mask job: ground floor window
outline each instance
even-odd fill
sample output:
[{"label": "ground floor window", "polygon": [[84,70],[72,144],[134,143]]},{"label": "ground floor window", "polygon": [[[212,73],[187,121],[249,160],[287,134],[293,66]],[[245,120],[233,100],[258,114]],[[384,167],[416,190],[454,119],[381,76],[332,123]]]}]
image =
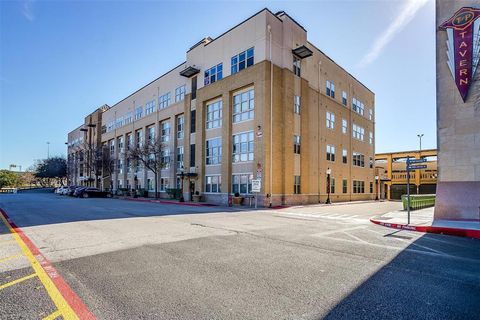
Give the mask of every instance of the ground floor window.
[{"label": "ground floor window", "polygon": [[154,189],[153,179],[147,179],[147,187],[149,191],[153,191]]},{"label": "ground floor window", "polygon": [[301,192],[301,181],[300,176],[294,176],[294,194],[300,194]]},{"label": "ground floor window", "polygon": [[205,179],[206,183],[205,188],[205,192],[208,193],[217,193],[221,192],[221,176],[219,175],[215,175],[213,176],[206,176]]},{"label": "ground floor window", "polygon": [[253,174],[235,174],[237,175],[232,175],[232,192],[234,193],[247,194],[251,192],[251,185],[253,178]]},{"label": "ground floor window", "polygon": [[169,189],[169,178],[161,178],[160,181],[160,191],[164,192],[168,187]]},{"label": "ground floor window", "polygon": [[353,193],[365,193],[364,185],[364,181],[360,181],[354,180],[353,183]]},{"label": "ground floor window", "polygon": [[373,193],[373,182],[370,182],[370,193]]},{"label": "ground floor window", "polygon": [[342,191],[343,193],[347,193],[348,183],[346,179],[343,179],[342,184]]}]

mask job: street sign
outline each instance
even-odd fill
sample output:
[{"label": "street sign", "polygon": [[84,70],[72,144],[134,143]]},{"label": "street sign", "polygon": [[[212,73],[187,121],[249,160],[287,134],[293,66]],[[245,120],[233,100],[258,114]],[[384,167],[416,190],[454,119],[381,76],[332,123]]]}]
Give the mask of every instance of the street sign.
[{"label": "street sign", "polygon": [[410,165],[412,166],[408,166],[407,169],[410,170],[424,169],[427,168],[427,165]]},{"label": "street sign", "polygon": [[257,179],[256,180],[252,180],[252,187],[251,192],[255,193],[259,193],[261,189],[261,180]]},{"label": "street sign", "polygon": [[423,159],[409,159],[407,160],[407,164],[420,163],[426,162],[428,160],[425,158],[421,158]]}]

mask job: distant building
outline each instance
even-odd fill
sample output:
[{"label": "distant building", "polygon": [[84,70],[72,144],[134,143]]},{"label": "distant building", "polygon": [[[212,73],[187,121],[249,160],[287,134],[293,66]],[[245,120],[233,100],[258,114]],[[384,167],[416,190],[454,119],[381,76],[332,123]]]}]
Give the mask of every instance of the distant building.
[{"label": "distant building", "polygon": [[375,155],[376,185],[380,199],[400,199],[402,194],[407,194],[407,182],[406,161],[407,157],[414,159],[426,158],[427,162],[421,164],[427,165],[427,169],[415,170],[410,172],[410,190],[411,194],[433,194],[436,192],[437,172],[437,149],[428,149],[419,151],[403,151],[387,153],[380,153]]},{"label": "distant building", "polygon": [[[162,155],[168,164],[161,173],[158,182],[163,197],[167,188],[180,188],[182,173],[188,175],[183,184],[186,198],[195,192],[200,192],[206,201],[221,203],[227,203],[229,194],[250,195],[253,179],[260,179],[262,183],[259,199],[266,205],[313,203],[324,202],[327,197],[327,168],[331,171],[330,189],[332,201],[373,199],[375,134],[374,127],[375,109],[374,94],[360,82],[307,40],[307,30],[284,12],[273,13],[265,8],[214,39],[207,37],[191,47],[186,54],[186,61],[131,94],[102,113],[101,126],[96,126],[98,135],[101,127],[101,142],[115,160],[115,168],[112,179],[102,179],[102,187],[114,189],[145,189],[152,194],[154,187],[154,175],[147,170],[132,165],[126,155],[128,149],[159,136],[166,146]],[[81,139],[77,129],[71,133],[71,139]],[[85,168],[80,170],[85,180]]]}]

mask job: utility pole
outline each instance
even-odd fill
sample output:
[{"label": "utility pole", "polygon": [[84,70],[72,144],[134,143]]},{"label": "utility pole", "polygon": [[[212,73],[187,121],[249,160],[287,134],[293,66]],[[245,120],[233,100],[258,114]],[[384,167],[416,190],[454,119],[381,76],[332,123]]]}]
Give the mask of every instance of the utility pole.
[{"label": "utility pole", "polygon": [[419,139],[419,151],[423,150],[422,149],[422,137],[425,135],[423,134],[417,134],[417,136]]},{"label": "utility pole", "polygon": [[47,145],[47,159],[49,159],[49,148],[50,142],[47,141],[46,143]]}]

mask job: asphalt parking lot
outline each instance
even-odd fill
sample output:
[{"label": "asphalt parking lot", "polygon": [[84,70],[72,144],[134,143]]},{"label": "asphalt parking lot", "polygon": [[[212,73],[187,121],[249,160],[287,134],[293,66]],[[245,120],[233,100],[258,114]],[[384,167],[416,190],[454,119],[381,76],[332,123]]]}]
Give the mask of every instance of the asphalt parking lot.
[{"label": "asphalt parking lot", "polygon": [[[0,206],[15,224],[49,262],[96,319],[402,319],[473,319],[478,317],[480,290],[480,240],[394,230],[371,224],[368,219],[375,215],[398,209],[401,204],[389,202],[325,206],[304,206],[273,210],[255,210],[218,207],[199,207],[136,202],[112,199],[77,199],[48,194],[27,193],[0,196]],[[37,274],[20,243],[9,230],[7,221],[0,229],[0,319],[19,319],[68,318],[48,287]]]}]

